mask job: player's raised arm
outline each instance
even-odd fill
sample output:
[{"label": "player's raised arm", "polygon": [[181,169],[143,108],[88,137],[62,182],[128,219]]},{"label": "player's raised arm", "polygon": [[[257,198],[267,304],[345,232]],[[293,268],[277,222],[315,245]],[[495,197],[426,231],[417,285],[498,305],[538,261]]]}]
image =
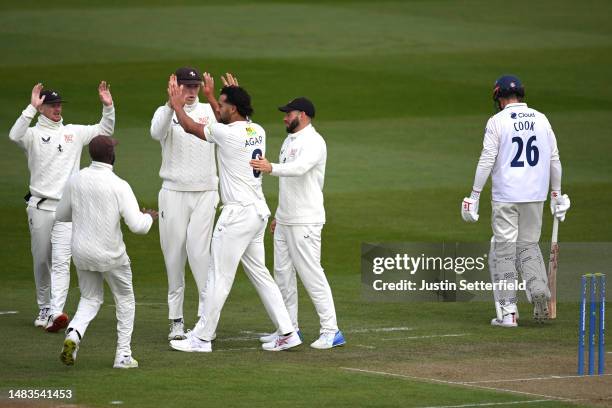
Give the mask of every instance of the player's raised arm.
[{"label": "player's raised arm", "polygon": [[35,116],[39,108],[43,103],[45,99],[45,95],[40,96],[43,89],[43,84],[39,83],[33,87],[31,94],[31,99],[30,103],[22,113],[9,132],[9,137],[12,141],[21,145],[23,143],[23,139],[26,135],[28,128],[32,120]]},{"label": "player's raised arm", "polygon": [[115,118],[115,111],[112,96],[110,90],[110,86],[105,81],[101,81],[98,87],[98,95],[103,105],[102,116],[98,124],[92,125],[73,125],[76,133],[83,145],[88,145],[93,138],[100,135],[105,136],[111,136],[114,134]]},{"label": "player's raised arm", "polygon": [[204,126],[196,122],[188,116],[184,110],[185,99],[181,92],[182,84],[180,87],[174,74],[170,76],[168,86],[168,93],[170,104],[176,115],[180,125],[187,132],[201,139],[206,140],[204,133]]},{"label": "player's raised arm", "polygon": [[214,90],[214,80],[212,76],[206,71],[203,75],[201,88],[204,96],[211,107],[214,113],[215,117],[218,122],[220,121],[220,113],[219,104],[215,97]]}]

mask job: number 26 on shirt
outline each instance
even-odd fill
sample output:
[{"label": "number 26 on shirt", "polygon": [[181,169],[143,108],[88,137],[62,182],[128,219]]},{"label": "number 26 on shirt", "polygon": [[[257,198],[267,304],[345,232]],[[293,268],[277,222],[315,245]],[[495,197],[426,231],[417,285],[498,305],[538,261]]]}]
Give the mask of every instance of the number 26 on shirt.
[{"label": "number 26 on shirt", "polygon": [[[528,139],[526,146],[525,153],[525,158],[529,166],[533,167],[538,164],[539,158],[539,151],[537,147],[534,143],[536,140],[536,136],[534,135]],[[521,158],[523,151],[524,143],[521,137],[516,136],[512,138],[512,144],[517,143],[517,151],[514,157],[511,162],[511,167],[524,167],[525,165],[524,161]]]}]

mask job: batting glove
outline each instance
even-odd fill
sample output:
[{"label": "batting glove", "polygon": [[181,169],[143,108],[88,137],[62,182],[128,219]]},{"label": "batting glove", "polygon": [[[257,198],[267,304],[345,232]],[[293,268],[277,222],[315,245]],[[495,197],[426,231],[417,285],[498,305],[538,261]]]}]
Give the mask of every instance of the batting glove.
[{"label": "batting glove", "polygon": [[461,205],[461,213],[462,219],[466,222],[474,222],[478,221],[479,217],[478,213],[479,205],[479,196],[480,194],[476,192],[472,192],[471,197],[465,197]]},{"label": "batting glove", "polygon": [[570,197],[566,194],[561,195],[561,191],[552,191],[551,193],[550,206],[552,215],[556,217],[559,221],[563,222],[565,218],[566,213],[569,209],[571,205]]}]

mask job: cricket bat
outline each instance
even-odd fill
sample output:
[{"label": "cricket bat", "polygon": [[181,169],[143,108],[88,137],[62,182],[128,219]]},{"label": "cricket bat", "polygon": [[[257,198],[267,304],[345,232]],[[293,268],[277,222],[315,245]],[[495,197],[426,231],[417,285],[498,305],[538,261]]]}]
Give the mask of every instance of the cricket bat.
[{"label": "cricket bat", "polygon": [[548,302],[549,319],[556,319],[556,281],[558,266],[558,256],[559,252],[558,241],[558,227],[559,221],[557,217],[554,217],[551,241],[551,245],[547,277],[548,277],[548,285],[551,296]]}]

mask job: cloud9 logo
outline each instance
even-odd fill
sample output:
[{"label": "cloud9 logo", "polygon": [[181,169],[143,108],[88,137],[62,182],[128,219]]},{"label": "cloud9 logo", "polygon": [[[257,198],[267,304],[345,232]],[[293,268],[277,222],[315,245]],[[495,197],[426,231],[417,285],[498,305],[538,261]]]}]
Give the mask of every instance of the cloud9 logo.
[{"label": "cloud9 logo", "polygon": [[514,112],[513,111],[510,115],[511,119],[515,119],[517,118],[517,114]]}]

